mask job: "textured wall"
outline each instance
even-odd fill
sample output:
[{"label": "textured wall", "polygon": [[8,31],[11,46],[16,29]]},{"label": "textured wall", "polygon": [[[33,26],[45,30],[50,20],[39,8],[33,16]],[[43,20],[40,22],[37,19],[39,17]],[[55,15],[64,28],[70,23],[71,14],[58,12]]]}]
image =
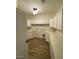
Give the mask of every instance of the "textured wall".
[{"label": "textured wall", "polygon": [[45,37],[48,42],[50,42],[50,40],[49,33],[45,32],[48,30],[48,26],[32,26],[30,30],[28,30],[27,36],[28,34],[27,38],[31,38],[36,37],[43,38],[42,34],[45,34]]}]

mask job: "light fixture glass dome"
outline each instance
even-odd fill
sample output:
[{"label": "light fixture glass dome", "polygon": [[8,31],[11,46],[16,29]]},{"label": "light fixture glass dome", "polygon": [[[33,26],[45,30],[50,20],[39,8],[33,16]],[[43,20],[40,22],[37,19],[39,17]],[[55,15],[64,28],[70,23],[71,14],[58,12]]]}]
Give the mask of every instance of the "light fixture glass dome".
[{"label": "light fixture glass dome", "polygon": [[37,8],[33,8],[33,15],[36,15],[37,13]]}]

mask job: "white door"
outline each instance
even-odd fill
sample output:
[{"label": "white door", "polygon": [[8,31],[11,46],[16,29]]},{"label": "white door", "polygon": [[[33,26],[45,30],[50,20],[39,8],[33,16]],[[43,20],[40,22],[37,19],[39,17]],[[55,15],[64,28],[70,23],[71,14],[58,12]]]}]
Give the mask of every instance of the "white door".
[{"label": "white door", "polygon": [[24,30],[25,26],[26,14],[25,16],[24,12],[20,11],[22,10],[16,9],[16,59],[26,59],[25,54],[26,56],[25,50],[25,46],[26,48],[25,43],[25,39],[26,41],[25,34],[25,28]]}]

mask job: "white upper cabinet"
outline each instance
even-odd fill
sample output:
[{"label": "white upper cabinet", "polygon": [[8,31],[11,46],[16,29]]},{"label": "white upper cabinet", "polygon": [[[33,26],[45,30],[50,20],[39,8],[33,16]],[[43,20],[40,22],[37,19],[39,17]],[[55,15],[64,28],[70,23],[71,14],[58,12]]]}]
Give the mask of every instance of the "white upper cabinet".
[{"label": "white upper cabinet", "polygon": [[62,21],[62,11],[60,11],[57,16],[57,28],[61,30],[62,28],[62,24],[63,26]]},{"label": "white upper cabinet", "polygon": [[55,28],[59,30],[62,30],[62,24],[63,26],[62,21],[62,10],[58,12],[54,17],[50,19],[50,23],[49,26]]},{"label": "white upper cabinet", "polygon": [[31,22],[28,18],[27,21],[27,27],[31,27]]}]

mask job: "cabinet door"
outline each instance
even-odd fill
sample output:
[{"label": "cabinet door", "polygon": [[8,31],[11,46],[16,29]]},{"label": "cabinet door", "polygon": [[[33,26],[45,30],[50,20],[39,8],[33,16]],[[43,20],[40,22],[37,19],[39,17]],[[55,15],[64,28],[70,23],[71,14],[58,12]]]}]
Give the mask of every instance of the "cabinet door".
[{"label": "cabinet door", "polygon": [[63,20],[62,16],[63,18],[62,11],[62,10],[58,12],[55,16],[50,19],[50,22],[49,26],[53,28],[55,28],[59,30],[62,30]]}]

